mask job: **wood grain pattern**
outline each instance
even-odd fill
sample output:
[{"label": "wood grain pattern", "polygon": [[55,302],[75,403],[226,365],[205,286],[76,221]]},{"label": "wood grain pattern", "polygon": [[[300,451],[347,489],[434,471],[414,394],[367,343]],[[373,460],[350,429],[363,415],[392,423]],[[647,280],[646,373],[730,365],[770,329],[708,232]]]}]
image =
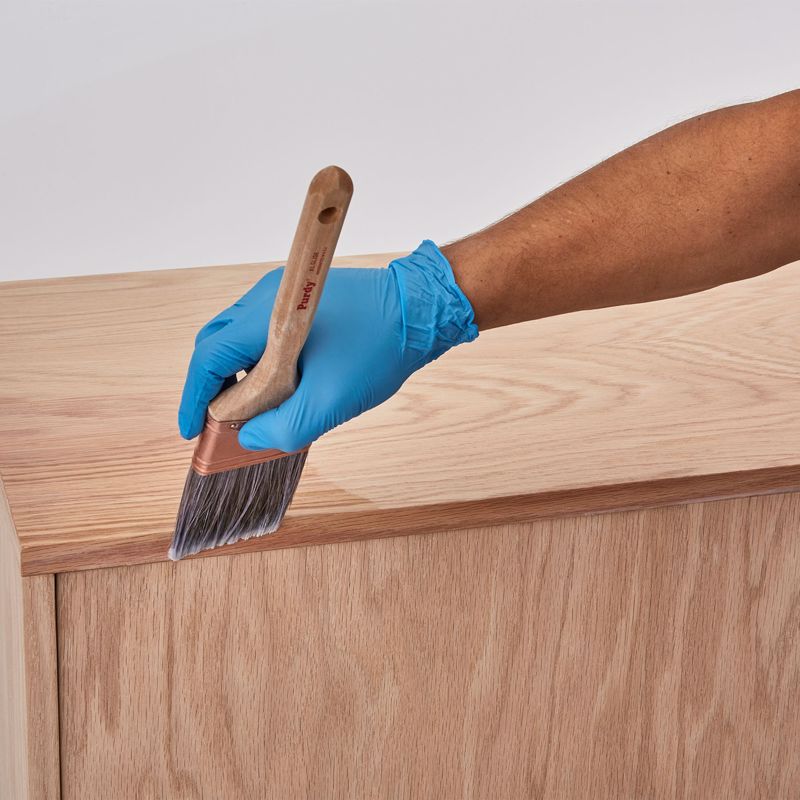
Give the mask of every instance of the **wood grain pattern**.
[{"label": "wood grain pattern", "polygon": [[[582,313],[489,332],[416,374],[393,400],[333,432],[314,445],[285,528],[284,544],[263,539],[249,548],[382,535],[387,519],[402,520],[403,531],[432,530],[446,510],[459,519],[443,526],[503,523],[508,503],[523,517],[535,517],[556,493],[579,512],[577,499],[613,498],[617,508],[639,506],[654,483],[685,478],[687,491],[699,498],[798,488],[800,455],[800,265],[791,265],[771,274],[695,296],[641,306]],[[24,574],[163,560],[193,447],[177,436],[175,417],[185,367],[196,328],[264,273],[265,264],[3,284],[0,288],[0,370],[10,378],[0,398],[0,467],[17,524]],[[338,260],[357,265],[386,263],[388,256]],[[703,488],[710,476],[717,476],[708,495]],[[752,485],[764,475],[764,487]]]},{"label": "wood grain pattern", "polygon": [[0,483],[0,796],[5,800],[58,800],[60,794],[58,713],[54,576],[21,577],[17,542],[7,503]]},{"label": "wood grain pattern", "polygon": [[55,575],[40,575],[22,578],[24,619],[24,651],[26,674],[25,696],[27,709],[28,796],[32,800],[58,800],[60,796],[59,704],[55,594]]},{"label": "wood grain pattern", "polygon": [[0,747],[0,786],[8,787],[11,798],[25,798],[27,793],[27,755],[25,694],[24,629],[22,582],[19,572],[18,544],[14,535],[7,503],[0,484],[0,645]]},{"label": "wood grain pattern", "polygon": [[58,580],[65,799],[312,798],[558,799],[796,798],[800,776],[800,495],[790,494],[364,542],[67,574]]},{"label": "wood grain pattern", "polygon": [[[202,558],[390,537],[496,524],[498,520],[515,523],[580,514],[627,510],[691,502],[794,491],[800,484],[800,467],[779,467],[758,470],[689,477],[556,491],[396,509],[372,509],[365,521],[363,511],[340,512],[321,520],[319,516],[292,516],[275,534],[204,552],[191,558]],[[168,536],[164,534],[141,540],[114,542],[113,554],[109,552],[110,543],[106,539],[61,543],[55,552],[49,544],[33,545],[26,551],[26,569],[30,575],[52,570],[71,571],[105,567],[112,563],[131,565],[161,561]]]}]

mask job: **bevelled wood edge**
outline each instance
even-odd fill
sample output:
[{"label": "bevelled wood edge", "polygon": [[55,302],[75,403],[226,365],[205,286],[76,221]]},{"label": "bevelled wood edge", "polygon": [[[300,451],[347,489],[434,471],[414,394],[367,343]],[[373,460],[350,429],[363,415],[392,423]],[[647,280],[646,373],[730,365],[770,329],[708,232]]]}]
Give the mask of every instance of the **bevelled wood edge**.
[{"label": "bevelled wood edge", "polygon": [[[192,558],[227,556],[268,550],[319,545],[499,525],[560,517],[634,510],[652,507],[800,491],[800,464],[759,469],[661,479],[493,498],[478,501],[437,504],[400,509],[380,509],[324,515],[287,516],[281,529],[276,533],[204,552]],[[65,543],[52,539],[43,545],[23,545],[21,552],[22,574],[27,576],[57,572],[69,572],[167,561],[167,552],[173,531],[165,528],[160,534],[115,541],[112,549],[104,539]]]}]

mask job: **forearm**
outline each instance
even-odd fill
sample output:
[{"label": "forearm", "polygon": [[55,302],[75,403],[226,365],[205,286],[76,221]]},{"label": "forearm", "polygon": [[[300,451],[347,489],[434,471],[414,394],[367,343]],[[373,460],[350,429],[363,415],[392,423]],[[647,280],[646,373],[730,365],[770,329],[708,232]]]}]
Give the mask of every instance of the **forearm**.
[{"label": "forearm", "polygon": [[711,112],[676,125],[616,155],[485,230],[443,248],[459,284],[473,305],[478,325],[482,329],[584,309],[650,301],[700,291],[719,284],[751,277],[800,258],[800,90],[770,99]]}]

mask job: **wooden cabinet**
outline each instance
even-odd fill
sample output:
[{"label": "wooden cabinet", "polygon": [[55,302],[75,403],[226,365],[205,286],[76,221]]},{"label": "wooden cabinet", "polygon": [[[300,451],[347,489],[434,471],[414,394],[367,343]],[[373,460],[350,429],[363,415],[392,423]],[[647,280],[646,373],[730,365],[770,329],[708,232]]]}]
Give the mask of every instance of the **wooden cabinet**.
[{"label": "wooden cabinet", "polygon": [[[295,502],[280,532],[175,564],[165,558],[191,449],[175,432],[176,407],[193,333],[211,315],[240,295],[267,267],[255,265],[0,284],[0,477],[0,797],[159,800],[250,798],[571,798],[796,798],[800,790],[800,265],[703,294],[655,304],[585,313],[489,332],[420,372],[389,402],[313,445]],[[380,256],[339,260],[357,265],[386,263]]]}]

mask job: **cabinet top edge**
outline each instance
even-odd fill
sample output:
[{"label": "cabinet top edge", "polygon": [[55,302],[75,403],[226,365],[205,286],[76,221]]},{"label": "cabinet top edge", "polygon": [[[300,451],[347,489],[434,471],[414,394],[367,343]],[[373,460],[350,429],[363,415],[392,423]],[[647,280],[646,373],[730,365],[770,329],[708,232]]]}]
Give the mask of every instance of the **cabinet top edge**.
[{"label": "cabinet top edge", "polygon": [[[754,279],[674,300],[568,315],[485,332],[473,343],[455,349],[411,378],[393,399],[322,438],[312,449],[294,503],[279,533],[212,552],[216,556],[266,549],[497,524],[538,518],[797,489],[800,460],[800,262]],[[193,445],[179,438],[175,421],[182,382],[196,330],[278,262],[0,283],[0,369],[6,378],[0,406],[0,467],[24,574],[41,574],[164,560]],[[383,267],[394,255],[339,257],[337,265]]]}]

